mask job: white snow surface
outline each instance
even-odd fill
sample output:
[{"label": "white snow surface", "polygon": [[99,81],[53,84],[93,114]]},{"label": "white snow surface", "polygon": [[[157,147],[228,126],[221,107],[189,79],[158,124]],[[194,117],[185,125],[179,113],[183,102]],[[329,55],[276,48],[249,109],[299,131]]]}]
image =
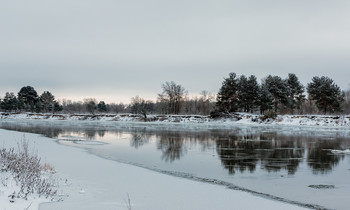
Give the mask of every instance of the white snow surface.
[{"label": "white snow surface", "polygon": [[[59,210],[63,209],[86,210],[104,209],[103,210],[127,209],[127,201],[130,197],[131,208],[139,210],[145,209],[160,210],[167,209],[171,210],[180,209],[272,209],[302,209],[301,207],[260,197],[246,192],[232,190],[224,187],[171,176],[159,173],[142,168],[105,159],[95,156],[82,149],[57,144],[56,140],[44,137],[40,135],[26,133],[25,137],[43,160],[54,167],[60,180],[60,184],[58,192],[59,196],[64,201],[58,202],[42,203],[39,207],[40,210]],[[33,210],[38,208],[38,203],[45,201],[31,197],[29,201],[19,201],[14,204],[9,202],[7,195],[9,188],[1,186],[0,199],[0,210],[21,210],[27,207],[33,202],[29,209]],[[23,133],[5,130],[0,129],[0,145],[6,148],[14,147],[23,137]]]},{"label": "white snow surface", "polygon": [[334,154],[345,154],[350,155],[350,149],[345,149],[347,150],[332,150],[330,151]]},{"label": "white snow surface", "polygon": [[16,198],[12,200],[15,202],[11,203],[10,201],[11,199],[7,196],[11,195],[14,191],[18,192],[19,191],[19,187],[16,183],[11,174],[7,172],[0,172],[0,180],[6,180],[6,188],[1,182],[0,185],[0,210],[21,210],[26,209],[30,210],[39,208],[40,203],[47,202],[50,200],[42,197],[40,197],[36,194],[32,195],[29,195],[27,200]]},{"label": "white snow surface", "polygon": [[[196,115],[147,115],[147,123],[155,123],[159,124],[174,123],[187,123],[216,124],[218,123],[226,125],[244,124],[249,125],[283,125],[306,126],[340,127],[350,127],[350,115],[280,115],[275,119],[271,119],[261,120],[262,116],[260,115],[245,113],[234,113],[230,117],[213,119],[208,116]],[[0,113],[0,119],[12,119],[49,120],[90,121],[98,121],[135,122],[145,122],[141,115],[133,114],[98,114],[94,115],[84,114],[53,114],[49,113],[45,114],[39,113]]]}]

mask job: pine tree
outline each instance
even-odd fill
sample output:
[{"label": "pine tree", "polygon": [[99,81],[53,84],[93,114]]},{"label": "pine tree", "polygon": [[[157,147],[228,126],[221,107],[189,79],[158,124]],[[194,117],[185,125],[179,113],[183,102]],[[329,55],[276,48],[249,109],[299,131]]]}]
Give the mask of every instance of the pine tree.
[{"label": "pine tree", "polygon": [[31,108],[33,113],[34,110],[37,114],[38,113],[41,112],[43,109],[43,105],[41,101],[39,99],[39,101],[35,103],[33,107]]},{"label": "pine tree", "polygon": [[97,106],[97,110],[100,112],[107,112],[107,107],[104,101],[100,101]]},{"label": "pine tree", "polygon": [[6,111],[10,111],[17,110],[18,108],[18,101],[15,95],[11,92],[12,93],[6,92],[4,99],[1,101],[0,106],[1,104],[1,109],[5,110]]},{"label": "pine tree", "polygon": [[259,103],[258,101],[260,108],[260,113],[263,114],[268,110],[271,110],[273,106],[273,97],[272,95],[267,88],[265,84],[262,84],[262,85],[259,90]]},{"label": "pine tree", "polygon": [[54,107],[53,111],[56,112],[62,111],[63,110],[63,106],[61,105],[56,101],[54,103]]},{"label": "pine tree", "polygon": [[258,85],[256,77],[252,75],[247,79],[243,74],[239,79],[239,89],[238,93],[239,97],[239,107],[245,112],[251,112],[258,105],[259,95],[259,85]]},{"label": "pine tree", "polygon": [[219,111],[228,112],[234,112],[238,110],[239,106],[239,97],[238,93],[239,87],[238,80],[235,73],[230,73],[228,78],[225,78],[219,91],[217,97],[217,101],[216,105]]},{"label": "pine tree", "polygon": [[18,99],[21,104],[20,103],[20,107],[33,112],[34,111],[36,107],[35,106],[39,99],[38,95],[34,88],[30,86],[24,86],[26,87],[22,87],[21,89],[18,93]]},{"label": "pine tree", "polygon": [[238,98],[238,105],[239,109],[243,111],[244,112],[249,112],[249,106],[250,100],[249,102],[248,84],[248,80],[246,76],[245,75],[241,75],[238,80],[238,92],[237,90]]},{"label": "pine tree", "polygon": [[288,105],[288,98],[289,92],[290,92],[288,87],[286,81],[282,80],[281,77],[277,76],[272,76],[270,75],[264,79],[263,84],[266,88],[271,94],[273,99],[274,109],[274,110],[277,114],[278,109],[278,105],[280,104],[284,105]]},{"label": "pine tree", "polygon": [[289,107],[291,110],[293,114],[294,110],[295,109],[300,109],[302,104],[306,99],[305,100],[305,95],[303,94],[305,90],[304,86],[302,85],[295,74],[291,73],[289,74],[288,75],[288,79],[287,77],[286,82],[290,92],[288,97],[289,99]]},{"label": "pine tree", "polygon": [[316,76],[312,78],[312,82],[308,84],[307,89],[307,91],[311,100],[315,101],[316,105],[320,111],[322,110],[325,115],[328,111],[329,112],[341,111],[341,104],[344,102],[345,98],[345,93],[335,84],[333,80],[328,77],[323,76],[319,77]]},{"label": "pine tree", "polygon": [[257,81],[257,78],[253,75],[252,75],[248,78],[247,85],[248,99],[249,103],[247,112],[252,111],[258,106],[259,98],[259,85]]},{"label": "pine tree", "polygon": [[41,106],[42,106],[42,110],[46,112],[52,111],[53,113],[54,109],[55,98],[49,91],[45,91],[41,94],[40,98]]}]

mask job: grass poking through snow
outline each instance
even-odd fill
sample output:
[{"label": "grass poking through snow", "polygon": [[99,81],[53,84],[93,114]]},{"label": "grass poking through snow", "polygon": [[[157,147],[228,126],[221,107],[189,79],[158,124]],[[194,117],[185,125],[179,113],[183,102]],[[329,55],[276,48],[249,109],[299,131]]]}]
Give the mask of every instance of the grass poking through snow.
[{"label": "grass poking through snow", "polygon": [[13,193],[7,195],[12,203],[17,199],[22,199],[27,200],[29,195],[35,195],[39,197],[43,197],[48,198],[53,197],[57,191],[54,186],[52,177],[48,175],[55,172],[53,167],[48,164],[41,165],[41,160],[36,153],[30,151],[28,142],[24,139],[18,143],[17,148],[4,149],[0,149],[0,171],[1,177],[0,184],[4,187],[9,187],[13,188]]}]

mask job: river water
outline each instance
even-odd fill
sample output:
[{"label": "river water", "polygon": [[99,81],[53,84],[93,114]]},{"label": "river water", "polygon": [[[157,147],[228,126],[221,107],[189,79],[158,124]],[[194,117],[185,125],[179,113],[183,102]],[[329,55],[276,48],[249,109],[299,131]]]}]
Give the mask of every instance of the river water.
[{"label": "river water", "polygon": [[350,155],[332,153],[332,150],[341,150],[350,149],[350,129],[323,128],[288,126],[247,126],[242,125],[228,126],[217,124],[208,125],[204,124],[159,124],[133,123],[69,121],[8,120],[0,122],[0,128],[4,129],[41,134],[56,139],[58,143],[70,146],[85,148],[91,153],[110,160],[131,164],[164,173],[219,185],[226,187],[252,192],[258,195],[314,208],[341,209],[349,209],[348,201],[350,193]]}]

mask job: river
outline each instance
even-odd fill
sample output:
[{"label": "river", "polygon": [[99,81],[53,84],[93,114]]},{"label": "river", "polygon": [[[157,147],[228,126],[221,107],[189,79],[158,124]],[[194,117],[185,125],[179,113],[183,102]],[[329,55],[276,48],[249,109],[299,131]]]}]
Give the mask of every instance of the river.
[{"label": "river", "polygon": [[228,126],[198,124],[161,124],[133,123],[69,121],[21,120],[1,120],[0,128],[4,129],[41,134],[56,139],[59,144],[83,148],[87,149],[91,153],[112,160],[135,165],[162,173],[178,176],[250,192],[274,199],[283,200],[287,202],[305,205],[316,208],[339,209],[348,209],[348,196],[350,192],[350,155],[332,153],[332,150],[344,150],[350,148],[350,129],[344,129],[288,126],[250,126],[246,125]]}]

